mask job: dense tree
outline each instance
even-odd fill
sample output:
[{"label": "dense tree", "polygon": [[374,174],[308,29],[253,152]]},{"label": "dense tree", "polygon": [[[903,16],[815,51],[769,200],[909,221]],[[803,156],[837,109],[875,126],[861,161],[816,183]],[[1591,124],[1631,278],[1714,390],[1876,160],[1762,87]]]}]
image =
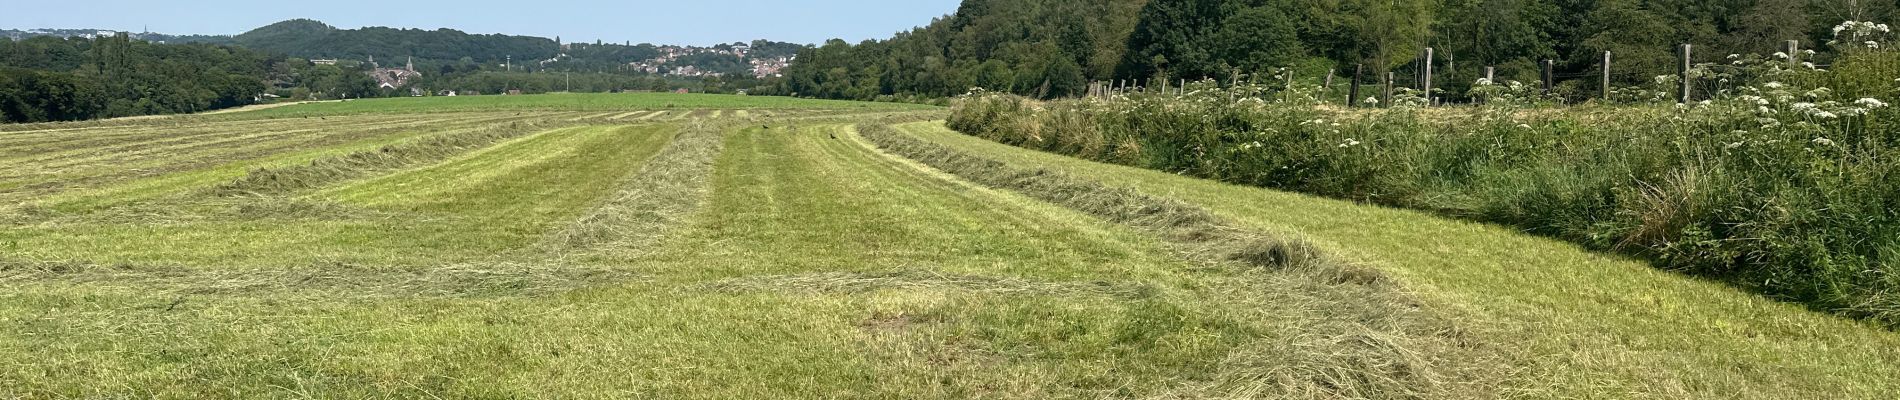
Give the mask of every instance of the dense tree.
[{"label": "dense tree", "polygon": [[1734,53],[1773,53],[1787,40],[1802,40],[1809,49],[1831,40],[1830,27],[1847,20],[1891,22],[1897,2],[1862,0],[1105,0],[965,0],[954,14],[886,40],[807,50],[770,91],[852,99],[953,96],[975,86],[1030,96],[1070,95],[1049,72],[1066,70],[1056,58],[1072,59],[1086,80],[1101,81],[1170,78],[1227,77],[1234,73],[1258,74],[1282,67],[1306,68],[1305,76],[1361,63],[1373,73],[1415,71],[1419,53],[1428,46],[1437,50],[1436,66],[1444,89],[1470,85],[1484,66],[1497,66],[1501,79],[1536,80],[1539,60],[1554,60],[1559,76],[1594,76],[1604,51],[1616,53],[1618,84],[1635,84],[1675,70],[1674,49],[1683,42],[1697,45],[1700,63]]},{"label": "dense tree", "polygon": [[1063,96],[1084,93],[1090,80],[1114,79],[1143,0],[1125,0],[1090,2],[1066,0],[971,0],[963,3],[956,14],[933,21],[927,26],[899,33],[889,40],[868,41],[854,45],[839,41],[802,51],[782,79],[762,92],[822,97],[872,99],[902,96],[938,97],[955,95],[976,87],[1034,96]]}]

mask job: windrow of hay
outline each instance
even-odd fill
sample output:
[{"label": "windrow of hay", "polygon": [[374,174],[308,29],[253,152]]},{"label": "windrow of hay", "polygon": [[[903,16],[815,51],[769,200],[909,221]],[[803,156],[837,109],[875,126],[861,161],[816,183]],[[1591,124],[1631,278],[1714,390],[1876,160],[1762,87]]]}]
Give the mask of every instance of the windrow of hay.
[{"label": "windrow of hay", "polygon": [[1149,284],[1132,284],[1104,282],[1047,282],[1014,278],[973,275],[957,275],[925,270],[899,270],[870,273],[842,272],[825,272],[791,275],[751,276],[720,281],[705,285],[709,289],[727,292],[762,291],[801,291],[825,293],[866,293],[886,290],[951,289],[990,294],[1053,295],[1076,294],[1093,294],[1125,299],[1144,299],[1157,295],[1159,288]]},{"label": "windrow of hay", "polygon": [[389,171],[446,159],[455,155],[494,145],[503,141],[553,129],[577,125],[571,122],[558,122],[542,120],[512,121],[505,124],[383,147],[379,149],[313,160],[307,165],[270,169],[258,169],[230,182],[210,189],[211,193],[219,196],[280,195],[365,176],[380,171]]},{"label": "windrow of hay", "polygon": [[965,154],[950,148],[903,135],[885,124],[866,124],[859,127],[862,135],[884,149],[982,185],[1019,192],[1037,199],[1054,203],[1114,222],[1159,234],[1169,241],[1194,248],[1197,258],[1233,262],[1278,270],[1312,270],[1339,277],[1339,282],[1370,284],[1381,280],[1376,272],[1323,258],[1309,245],[1297,240],[1288,240],[1232,227],[1206,210],[1177,200],[1146,195],[1127,188],[1111,187],[1042,169],[1020,169],[1001,162]]},{"label": "windrow of hay", "polygon": [[1241,271],[1259,279],[1247,279],[1232,301],[1278,310],[1295,310],[1275,317],[1282,331],[1229,353],[1209,380],[1186,383],[1176,391],[1179,397],[1365,398],[1454,398],[1499,396],[1501,389],[1522,383],[1522,371],[1507,370],[1509,351],[1476,340],[1452,322],[1422,306],[1373,269],[1325,256],[1315,247],[1301,241],[1241,228],[1195,205],[1045,170],[1019,168],[903,134],[885,123],[860,124],[859,134],[883,150],[982,186],[1011,191],[1153,234],[1165,240],[1187,258],[1216,265],[1249,267]]},{"label": "windrow of hay", "polygon": [[95,289],[118,289],[182,296],[206,295],[249,296],[309,295],[340,299],[408,298],[413,297],[474,298],[545,295],[608,283],[638,280],[639,276],[623,269],[589,267],[541,263],[535,264],[513,263],[465,264],[422,267],[376,266],[321,261],[295,268],[220,268],[132,264],[105,264],[76,261],[28,261],[0,260],[0,284],[12,285],[29,282],[62,285],[80,285]]},{"label": "windrow of hay", "polygon": [[715,164],[723,149],[724,131],[733,125],[696,120],[688,123],[678,135],[645,164],[639,172],[623,183],[616,194],[564,229],[551,233],[545,237],[539,247],[548,252],[604,250],[609,248],[624,249],[639,249],[654,244],[706,203],[710,194],[710,184]]}]

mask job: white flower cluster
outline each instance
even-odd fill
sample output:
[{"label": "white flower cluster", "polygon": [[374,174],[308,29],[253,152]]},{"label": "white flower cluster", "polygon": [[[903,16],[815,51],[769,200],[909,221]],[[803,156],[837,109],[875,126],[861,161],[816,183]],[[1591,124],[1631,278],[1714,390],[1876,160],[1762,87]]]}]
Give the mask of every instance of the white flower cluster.
[{"label": "white flower cluster", "polygon": [[1892,28],[1886,24],[1861,21],[1847,21],[1833,28],[1834,39],[1830,41],[1828,45],[1852,48],[1859,47],[1870,49],[1880,49],[1883,43],[1890,39]]}]

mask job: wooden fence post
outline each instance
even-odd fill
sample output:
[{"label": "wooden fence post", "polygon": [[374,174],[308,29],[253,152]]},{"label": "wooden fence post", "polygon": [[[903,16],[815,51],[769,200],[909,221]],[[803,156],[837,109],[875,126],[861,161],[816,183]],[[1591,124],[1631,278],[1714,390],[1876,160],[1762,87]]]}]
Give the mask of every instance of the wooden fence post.
[{"label": "wooden fence post", "polygon": [[1325,101],[1325,97],[1331,93],[1331,88],[1333,85],[1335,75],[1337,71],[1335,67],[1334,69],[1329,69],[1328,73],[1324,81],[1323,88],[1321,94],[1321,100],[1323,104]]},{"label": "wooden fence post", "polygon": [[1542,63],[1542,94],[1546,96],[1551,95],[1554,89],[1554,60],[1545,59]]},{"label": "wooden fence post", "polygon": [[1390,106],[1394,89],[1394,82],[1396,78],[1396,73],[1388,71],[1385,78],[1383,97],[1381,105],[1384,106]]},{"label": "wooden fence post", "polygon": [[1686,104],[1692,101],[1692,84],[1690,78],[1693,45],[1684,43],[1681,47],[1681,63],[1679,71],[1679,77],[1681,85],[1681,92],[1679,98],[1679,104]]},{"label": "wooden fence post", "polygon": [[1797,67],[1800,65],[1799,46],[1799,40],[1790,40],[1786,42],[1786,53],[1788,56],[1788,62],[1791,67]]},{"label": "wooden fence post", "polygon": [[1422,73],[1422,80],[1421,89],[1427,101],[1428,107],[1434,103],[1432,94],[1433,82],[1433,69],[1435,48],[1430,47],[1426,47],[1424,53],[1424,61]]},{"label": "wooden fence post", "polygon": [[1356,64],[1355,69],[1350,88],[1349,95],[1347,104],[1349,108],[1357,107],[1359,102],[1359,97],[1361,93],[1361,85],[1364,68],[1363,64]]},{"label": "wooden fence post", "polygon": [[1612,74],[1611,70],[1612,66],[1612,51],[1604,51],[1603,58],[1601,84],[1601,93],[1603,101],[1607,102],[1611,100],[1611,82]]}]

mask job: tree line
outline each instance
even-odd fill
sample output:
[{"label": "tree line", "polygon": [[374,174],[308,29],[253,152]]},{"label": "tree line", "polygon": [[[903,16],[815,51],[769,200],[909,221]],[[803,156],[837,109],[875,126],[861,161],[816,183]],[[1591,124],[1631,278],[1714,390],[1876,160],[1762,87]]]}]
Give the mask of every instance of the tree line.
[{"label": "tree line", "polygon": [[0,122],[37,122],[199,111],[248,104],[267,88],[262,77],[285,61],[257,52],[231,47],[199,44],[157,45],[120,36],[95,39],[36,37],[21,41],[0,40]]},{"label": "tree line", "polygon": [[1806,49],[1822,47],[1833,37],[1830,28],[1844,21],[1889,21],[1895,14],[1895,3],[1858,0],[1114,0],[1089,2],[1066,0],[965,0],[954,13],[888,39],[852,44],[837,40],[804,51],[769,92],[827,98],[870,99],[953,96],[977,87],[1041,98],[1083,95],[1090,81],[1231,79],[1237,76],[1269,76],[1286,67],[1305,77],[1352,71],[1362,65],[1373,76],[1410,68],[1426,46],[1437,50],[1435,68],[1454,78],[1450,85],[1470,85],[1486,66],[1496,67],[1500,80],[1536,81],[1542,60],[1551,60],[1558,75],[1578,75],[1598,70],[1603,51],[1616,53],[1619,84],[1634,84],[1674,70],[1676,45],[1691,43],[1709,60],[1733,53],[1766,54],[1777,52],[1787,40],[1799,40]]},{"label": "tree line", "polygon": [[[159,114],[186,113],[239,106],[270,99],[317,100],[399,96],[446,91],[498,94],[518,90],[526,94],[560,91],[595,92],[692,90],[698,92],[731,92],[763,85],[751,76],[748,61],[737,56],[709,53],[680,58],[666,65],[669,69],[691,65],[727,76],[710,78],[686,78],[651,75],[627,64],[660,57],[663,47],[651,44],[564,43],[558,38],[470,34],[448,29],[429,30],[382,28],[338,29],[314,20],[287,20],[224,39],[165,44],[141,40],[128,33],[98,38],[35,36],[17,40],[0,37],[0,123],[63,121]],[[807,45],[762,40],[718,45],[716,49],[729,50],[742,45],[750,46],[752,57],[792,56]],[[370,73],[375,68],[403,68],[412,61],[419,75],[400,88],[382,87]]]}]

